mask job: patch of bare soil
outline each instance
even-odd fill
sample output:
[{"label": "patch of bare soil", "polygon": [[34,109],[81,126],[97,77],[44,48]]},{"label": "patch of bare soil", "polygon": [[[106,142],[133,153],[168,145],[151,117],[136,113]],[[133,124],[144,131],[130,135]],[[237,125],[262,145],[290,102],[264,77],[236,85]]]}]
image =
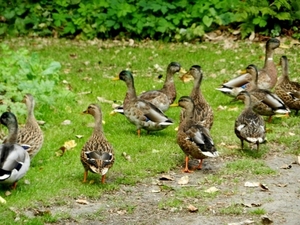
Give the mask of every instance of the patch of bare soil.
[{"label": "patch of bare soil", "polygon": [[[253,176],[240,179],[238,182],[234,182],[234,176],[223,177],[227,180],[221,184],[214,186],[221,192],[214,198],[192,197],[186,198],[182,197],[184,203],[177,207],[170,207],[161,203],[173,198],[176,190],[183,189],[189,187],[195,187],[199,192],[199,196],[203,196],[200,192],[204,191],[199,182],[210,174],[215,173],[222,169],[223,164],[222,159],[206,160],[203,170],[199,170],[189,174],[182,173],[180,168],[176,170],[164,175],[173,178],[173,180],[160,180],[162,175],[148,179],[135,186],[124,186],[118,191],[112,194],[105,194],[97,201],[77,202],[71,199],[68,205],[53,207],[49,209],[52,215],[59,214],[69,214],[69,218],[59,220],[59,224],[146,224],[172,225],[175,224],[204,224],[208,225],[225,224],[235,225],[252,224],[284,224],[293,225],[300,224],[300,166],[296,163],[297,157],[289,155],[273,155],[267,157],[265,160],[270,167],[278,172],[278,174],[266,177]],[[234,207],[242,209],[242,213],[224,213],[224,209]],[[252,210],[261,208],[265,211],[265,215],[255,214],[248,213]],[[187,184],[178,184],[179,179],[188,174],[189,180]],[[251,185],[260,182],[263,186],[248,187],[244,185],[248,180]],[[200,209],[196,212],[189,212],[188,205],[196,206]],[[33,212],[27,211],[28,216]],[[209,183],[204,186],[209,188]]]}]

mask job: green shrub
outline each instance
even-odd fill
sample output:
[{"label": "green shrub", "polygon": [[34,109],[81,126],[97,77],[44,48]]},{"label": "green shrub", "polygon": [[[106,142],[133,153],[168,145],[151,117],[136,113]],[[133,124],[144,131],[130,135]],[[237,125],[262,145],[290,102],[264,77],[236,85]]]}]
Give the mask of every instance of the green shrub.
[{"label": "green shrub", "polygon": [[28,1],[22,0],[8,1],[0,0],[0,35],[31,35],[46,36],[51,35],[85,39],[102,38],[112,38],[117,36],[143,39],[148,38],[160,39],[168,41],[186,41],[201,37],[206,33],[219,28],[227,26],[235,28],[240,27],[243,39],[253,31],[262,32],[269,35],[276,36],[281,35],[283,27],[293,31],[296,37],[299,32],[296,22],[300,14],[300,3],[296,0],[264,0],[260,1],[256,0],[249,0],[245,1],[235,0],[178,0],[170,2],[165,0],[150,1],[148,0],[132,0],[128,1],[124,0],[95,0],[91,1],[85,0],[58,0]]}]

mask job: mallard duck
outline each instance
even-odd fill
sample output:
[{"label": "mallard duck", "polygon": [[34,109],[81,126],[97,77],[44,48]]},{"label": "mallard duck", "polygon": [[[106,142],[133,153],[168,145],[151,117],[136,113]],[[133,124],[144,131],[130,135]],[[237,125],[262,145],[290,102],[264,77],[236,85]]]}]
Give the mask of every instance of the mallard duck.
[{"label": "mallard duck", "polygon": [[299,109],[300,111],[300,97],[299,99],[300,91],[300,83],[296,82],[290,81],[289,77],[288,66],[288,60],[286,56],[282,56],[280,60],[280,63],[282,67],[282,76],[279,77],[277,84],[274,91],[284,102],[290,109],[296,110],[296,114],[297,116]]},{"label": "mallard duck", "polygon": [[173,122],[167,116],[163,114],[163,112],[151,103],[144,100],[138,98],[136,94],[133,77],[130,71],[126,70],[120,71],[119,78],[115,78],[125,82],[127,86],[127,92],[123,103],[124,109],[124,114],[129,121],[135,125],[136,125],[138,136],[140,136],[140,132],[141,128],[147,130],[148,132],[161,130],[173,124]]},{"label": "mallard duck", "polygon": [[179,99],[178,104],[179,106],[185,109],[185,117],[180,123],[177,135],[177,142],[180,147],[186,155],[185,160],[185,167],[183,172],[191,172],[188,167],[189,156],[200,160],[197,170],[202,168],[203,159],[210,157],[217,157],[219,154],[215,147],[211,136],[208,128],[198,124],[194,119],[195,108],[193,100],[187,96],[183,96]]},{"label": "mallard duck", "polygon": [[256,66],[252,64],[246,68],[245,72],[246,72],[252,75],[253,77],[251,81],[251,88],[249,91],[253,104],[253,110],[260,115],[267,116],[269,116],[269,122],[271,122],[272,116],[276,114],[287,115],[290,111],[289,109],[279,97],[275,94],[269,91],[270,90],[261,89],[257,87],[258,77],[258,71]]},{"label": "mallard duck", "polygon": [[[271,38],[266,42],[265,59],[264,65],[263,68],[259,71],[258,88],[263,89],[271,90],[275,85],[277,81],[277,73],[276,66],[273,60],[274,50],[279,47],[280,47],[280,42],[279,40],[275,38]],[[244,90],[250,91],[248,90],[251,89],[251,85],[249,84],[252,78],[251,74],[247,73],[237,77],[221,85],[221,87],[216,89],[218,90],[225,94],[234,97],[241,91]]]},{"label": "mallard duck", "polygon": [[235,121],[235,132],[236,136],[240,139],[241,143],[241,148],[243,151],[244,145],[244,141],[246,141],[250,143],[253,143],[257,145],[257,150],[259,150],[259,144],[264,142],[265,140],[266,131],[265,127],[265,123],[262,117],[253,111],[252,107],[252,103],[250,94],[246,91],[243,91],[238,94],[237,99],[240,99],[244,101],[245,107],[244,109]]},{"label": "mallard duck", "polygon": [[[158,90],[153,90],[144,92],[137,97],[153,104],[163,112],[167,111],[171,103],[172,104],[176,98],[176,90],[173,77],[174,77],[175,73],[179,72],[181,68],[180,64],[176,62],[172,62],[167,66],[166,78],[163,86],[162,89]],[[114,110],[114,112],[117,112],[123,114],[123,106],[117,106]]]},{"label": "mallard duck", "polygon": [[31,159],[39,152],[43,144],[44,138],[43,133],[34,115],[34,111],[35,103],[34,97],[30,94],[26,94],[24,97],[23,101],[26,105],[27,109],[27,117],[25,126],[19,130],[18,135],[17,143],[19,144],[26,149],[29,154]]},{"label": "mallard duck", "polygon": [[[203,74],[200,66],[198,65],[193,65],[187,73],[183,75],[183,79],[186,76],[192,76],[194,79],[194,85],[192,90],[190,96],[193,100],[195,109],[194,112],[194,117],[195,115],[194,121],[196,121],[201,125],[208,128],[210,130],[213,124],[213,111],[211,107],[207,102],[204,97],[200,88],[203,76]],[[183,108],[181,113],[184,118],[184,112],[185,108]]]},{"label": "mallard duck", "polygon": [[1,124],[2,124],[8,128],[9,133],[6,139],[7,139],[6,143],[0,145],[0,183],[12,184],[12,188],[15,189],[18,181],[26,174],[29,169],[30,165],[30,158],[28,152],[24,150],[21,146],[17,144],[18,125],[17,120],[14,114],[10,112],[6,112],[1,115],[0,120]]},{"label": "mallard duck", "polygon": [[102,114],[100,106],[96,104],[90,104],[87,109],[82,114],[89,114],[93,116],[95,120],[95,124],[93,133],[89,139],[82,148],[80,158],[82,164],[84,168],[84,177],[83,182],[86,182],[88,174],[88,171],[95,173],[101,174],[102,178],[100,182],[105,183],[106,174],[113,165],[115,159],[113,147],[111,145],[107,140],[103,132],[102,123]]}]

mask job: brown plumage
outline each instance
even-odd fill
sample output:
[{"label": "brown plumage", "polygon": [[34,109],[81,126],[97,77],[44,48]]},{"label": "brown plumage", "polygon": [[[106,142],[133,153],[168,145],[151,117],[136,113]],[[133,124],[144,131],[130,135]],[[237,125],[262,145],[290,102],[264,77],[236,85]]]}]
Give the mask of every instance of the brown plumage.
[{"label": "brown plumage", "polygon": [[176,97],[176,90],[174,81],[174,77],[175,73],[179,72],[181,68],[180,64],[176,62],[172,62],[168,65],[167,70],[167,72],[165,81],[163,87],[159,90],[155,90],[147,91],[143,93],[138,96],[139,98],[149,102],[151,103],[164,112],[168,110],[169,106],[175,101]]},{"label": "brown plumage", "polygon": [[[266,42],[265,59],[264,65],[263,67],[259,72],[258,84],[258,88],[263,89],[271,90],[276,84],[277,80],[277,73],[276,66],[273,60],[274,50],[279,47],[280,47],[280,42],[279,40],[275,38],[271,38]],[[232,79],[229,81],[225,83],[219,88],[216,89],[218,90],[225,94],[233,97],[237,95],[240,91],[245,90],[249,91],[251,89],[251,85],[250,83],[252,79],[252,75],[248,73],[247,73]]]},{"label": "brown plumage", "polygon": [[235,121],[235,125],[234,129],[236,136],[240,139],[241,143],[241,149],[245,148],[244,147],[244,141],[246,141],[250,143],[253,143],[257,145],[257,150],[259,150],[259,144],[264,142],[265,140],[265,123],[262,117],[253,111],[251,97],[249,93],[245,91],[243,91],[238,94],[237,99],[240,99],[244,101],[245,107],[244,109]]},{"label": "brown plumage", "polygon": [[[181,66],[178,62],[172,62],[168,65],[167,69],[166,78],[163,86],[162,89],[158,90],[152,90],[144,92],[138,96],[138,98],[144,100],[153,104],[154,105],[163,112],[167,111],[176,98],[176,89],[174,81],[174,75],[181,70]],[[123,114],[124,112],[123,106],[121,105],[122,106],[117,106],[113,111],[113,112],[117,112]]]},{"label": "brown plumage", "polygon": [[95,121],[94,131],[89,139],[82,148],[80,158],[82,164],[84,168],[84,177],[83,182],[86,182],[87,176],[89,171],[100,174],[102,176],[101,183],[105,183],[106,174],[108,170],[112,167],[115,159],[114,156],[114,152],[113,148],[106,138],[103,132],[102,125],[102,114],[100,106],[96,104],[90,104],[86,110],[82,113],[91,115],[94,117]]},{"label": "brown plumage", "polygon": [[288,60],[286,56],[282,56],[280,60],[280,62],[282,69],[282,75],[279,77],[278,82],[275,88],[275,92],[284,102],[290,109],[296,110],[296,114],[297,116],[299,109],[300,111],[300,97],[299,99],[300,93],[300,83],[291,81],[289,78],[289,73],[288,68],[289,70],[288,64]]},{"label": "brown plumage", "polygon": [[196,168],[201,169],[203,160],[208,157],[217,157],[219,154],[215,147],[208,128],[198,124],[193,118],[194,118],[195,109],[193,100],[187,96],[183,96],[179,99],[178,104],[179,106],[185,109],[185,117],[180,123],[177,135],[177,142],[180,147],[185,154],[186,155],[185,160],[185,165],[184,172],[191,172],[188,167],[189,156],[200,160],[199,166]]},{"label": "brown plumage", "polygon": [[120,72],[118,79],[123,81],[126,83],[127,89],[126,95],[123,104],[124,110],[124,114],[129,121],[136,126],[137,130],[138,136],[140,136],[140,130],[143,129],[147,130],[148,134],[151,131],[156,131],[164,129],[174,123],[171,120],[163,114],[163,112],[151,103],[141,99],[137,97],[134,85],[134,80],[131,72],[127,70],[124,70]]},{"label": "brown plumage", "polygon": [[[201,125],[209,129],[211,129],[211,128],[213,124],[213,111],[211,107],[206,100],[202,93],[201,89],[201,85],[203,77],[203,74],[200,66],[198,65],[193,65],[187,73],[183,75],[183,80],[185,76],[192,76],[194,79],[194,83],[193,88],[190,94],[190,96],[192,99],[194,103],[194,118],[193,118],[196,123]],[[184,113],[185,109],[183,108],[181,113],[182,117],[185,117]]]},{"label": "brown plumage", "polygon": [[[43,133],[34,115],[34,111],[35,103],[34,97],[30,94],[26,94],[24,97],[23,101],[26,105],[27,109],[27,117],[26,121],[25,126],[18,130],[18,137],[17,141],[23,148],[27,150],[31,159],[39,152],[43,144],[44,138]],[[5,140],[4,143],[6,142]]]},{"label": "brown plumage", "polygon": [[258,84],[258,73],[257,69],[255,65],[252,64],[248,66],[247,65],[246,72],[252,75],[253,77],[251,81],[251,90],[250,88],[249,93],[251,96],[252,101],[253,105],[253,110],[260,115],[267,116],[269,116],[269,123],[271,120],[272,116],[276,114],[287,115],[290,111],[288,108],[280,98],[275,94],[265,89],[260,89],[257,84]]}]

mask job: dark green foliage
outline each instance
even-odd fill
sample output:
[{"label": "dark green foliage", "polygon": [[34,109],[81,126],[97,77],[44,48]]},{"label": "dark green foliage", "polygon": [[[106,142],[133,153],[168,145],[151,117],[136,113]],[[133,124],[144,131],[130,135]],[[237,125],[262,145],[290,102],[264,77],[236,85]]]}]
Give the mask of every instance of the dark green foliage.
[{"label": "dark green foliage", "polygon": [[176,0],[171,2],[164,0],[151,1],[147,0],[132,0],[128,1],[124,0],[94,0],[90,1],[86,0],[44,0],[40,1],[20,0],[10,1],[0,0],[0,35],[34,35],[43,36],[52,35],[57,36],[76,37],[84,39],[120,37],[129,37],[143,39],[147,37],[169,41],[175,41],[190,40],[201,37],[207,32],[226,26],[235,28],[240,27],[243,39],[253,31],[263,32],[269,35],[276,36],[282,33],[282,28],[286,28],[293,31],[294,34],[299,36],[298,31],[297,19],[300,18],[300,3],[296,0],[248,0],[244,1],[236,0]]}]

